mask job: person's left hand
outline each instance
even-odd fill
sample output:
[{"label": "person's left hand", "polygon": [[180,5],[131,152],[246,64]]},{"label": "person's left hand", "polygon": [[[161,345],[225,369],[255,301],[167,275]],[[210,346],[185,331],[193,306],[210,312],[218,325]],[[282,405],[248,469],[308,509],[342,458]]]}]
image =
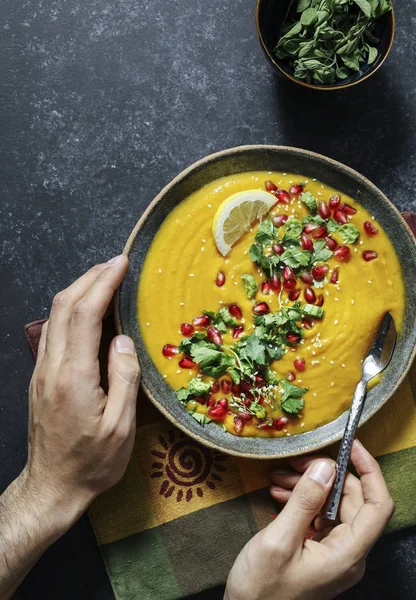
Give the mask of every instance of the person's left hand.
[{"label": "person's left hand", "polygon": [[140,376],[139,366],[133,342],[129,337],[122,335],[115,337],[110,345],[108,370],[109,386],[108,396],[101,387],[98,355],[102,331],[102,319],[127,270],[128,260],[124,255],[106,263],[95,266],[69,287],[55,296],[49,320],[43,327],[36,366],[29,389],[29,448],[27,464],[19,479],[25,494],[38,504],[47,499],[48,506],[59,515],[59,523],[64,531],[96,496],[118,482],[125,470],[132,451],[136,428],[136,402]]}]

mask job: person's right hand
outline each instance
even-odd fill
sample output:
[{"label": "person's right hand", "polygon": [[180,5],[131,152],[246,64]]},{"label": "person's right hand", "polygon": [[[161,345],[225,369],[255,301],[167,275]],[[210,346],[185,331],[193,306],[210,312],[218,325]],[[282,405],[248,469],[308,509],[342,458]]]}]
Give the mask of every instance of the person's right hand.
[{"label": "person's right hand", "polygon": [[[347,474],[341,502],[338,523],[329,522],[318,516],[325,503],[335,477],[335,462],[325,457],[298,457],[289,460],[294,472],[276,472],[272,474],[273,485],[270,490],[273,497],[286,505],[275,520],[248,542],[239,555],[229,575],[224,600],[329,600],[357,583],[364,574],[366,556],[383,531],[394,510],[394,505],[377,462],[357,440],[353,444],[351,456],[352,462],[361,479],[354,477],[351,473]],[[312,522],[317,533],[312,539],[304,539]]]}]

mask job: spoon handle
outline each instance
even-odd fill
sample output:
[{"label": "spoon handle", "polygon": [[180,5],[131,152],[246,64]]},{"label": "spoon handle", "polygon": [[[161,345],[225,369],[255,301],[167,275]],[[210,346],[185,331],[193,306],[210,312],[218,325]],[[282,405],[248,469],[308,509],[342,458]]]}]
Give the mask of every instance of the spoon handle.
[{"label": "spoon handle", "polygon": [[365,398],[367,381],[362,379],[358,384],[355,391],[346,427],[337,458],[337,471],[335,481],[328,502],[326,514],[326,518],[330,520],[335,520],[337,515],[345,477],[348,465],[352,445],[360,418]]}]

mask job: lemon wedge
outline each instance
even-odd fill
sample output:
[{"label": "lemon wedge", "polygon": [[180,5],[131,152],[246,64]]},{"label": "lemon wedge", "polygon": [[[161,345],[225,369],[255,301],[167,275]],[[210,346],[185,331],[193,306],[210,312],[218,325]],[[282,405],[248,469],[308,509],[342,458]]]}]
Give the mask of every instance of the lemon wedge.
[{"label": "lemon wedge", "polygon": [[260,219],[277,201],[276,196],[268,192],[258,189],[253,189],[235,193],[224,200],[218,208],[214,218],[213,227],[213,234],[216,245],[220,253],[224,256],[228,254],[232,246],[250,227],[250,226],[256,219]]}]

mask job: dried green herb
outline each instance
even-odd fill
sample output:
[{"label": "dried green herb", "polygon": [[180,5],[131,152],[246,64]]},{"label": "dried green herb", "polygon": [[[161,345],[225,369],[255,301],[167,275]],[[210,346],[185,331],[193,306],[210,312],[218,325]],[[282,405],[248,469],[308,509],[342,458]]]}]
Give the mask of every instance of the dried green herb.
[{"label": "dried green herb", "polygon": [[377,19],[391,10],[390,0],[299,0],[290,4],[287,18],[282,27],[281,35],[274,51],[277,58],[287,61],[294,71],[294,77],[316,84],[331,84],[345,79],[354,73],[359,71],[365,63],[371,64],[375,62],[378,56]]}]

